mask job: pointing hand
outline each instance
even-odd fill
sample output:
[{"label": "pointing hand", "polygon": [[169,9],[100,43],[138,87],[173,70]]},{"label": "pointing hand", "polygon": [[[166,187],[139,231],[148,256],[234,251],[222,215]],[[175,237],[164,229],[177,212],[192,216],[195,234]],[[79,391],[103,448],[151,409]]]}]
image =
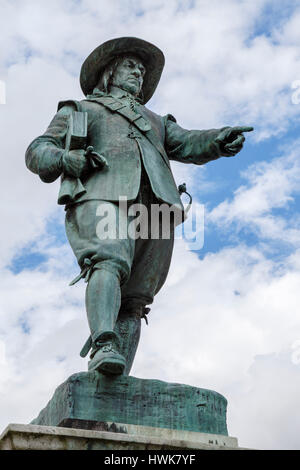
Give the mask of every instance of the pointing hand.
[{"label": "pointing hand", "polygon": [[242,149],[245,138],[243,134],[245,132],[250,132],[254,130],[254,128],[249,126],[237,126],[235,127],[227,127],[222,130],[217,137],[216,141],[220,146],[222,155],[228,157],[234,156]]}]

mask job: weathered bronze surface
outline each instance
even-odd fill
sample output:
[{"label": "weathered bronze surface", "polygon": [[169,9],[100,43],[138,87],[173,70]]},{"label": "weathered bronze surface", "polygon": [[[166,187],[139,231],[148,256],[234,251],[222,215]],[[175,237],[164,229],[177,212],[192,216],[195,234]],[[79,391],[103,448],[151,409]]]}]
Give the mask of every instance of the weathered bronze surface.
[{"label": "weathered bronze surface", "polygon": [[[75,374],[57,388],[52,398],[39,415],[31,424],[51,426],[76,427],[83,429],[108,430],[118,432],[125,432],[122,424],[131,424],[143,426],[227,435],[226,415],[227,401],[223,396],[216,392],[186,385],[153,380],[139,379],[134,377],[122,376],[113,378],[94,372],[85,372]],[[119,423],[112,425],[108,426],[107,423]]]},{"label": "weathered bronze surface", "polygon": [[[244,140],[243,132],[252,131],[252,127],[228,127],[206,130],[187,130],[179,126],[172,115],[161,116],[149,110],[144,104],[151,98],[159,81],[164,65],[164,54],[154,45],[136,38],[120,38],[106,42],[93,51],[83,64],[80,81],[86,98],[81,101],[70,100],[59,103],[57,112],[45,133],[32,142],[26,152],[26,164],[31,171],[39,175],[43,182],[51,183],[61,176],[61,187],[57,203],[66,205],[66,234],[82,271],[72,284],[83,278],[87,281],[86,306],[91,335],[80,353],[83,357],[91,350],[89,370],[109,375],[129,374],[139,340],[141,320],[149,311],[148,307],[164,283],[168,272],[172,254],[174,237],[174,226],[183,220],[183,205],[171,171],[170,160],[201,165],[224,156],[229,157],[236,155],[242,148]],[[170,219],[170,234],[168,239],[147,237],[135,239],[122,237],[116,223],[115,236],[107,238],[99,226],[100,214],[103,208],[111,209],[126,228],[130,222],[129,208],[137,201],[150,210],[152,204],[165,203],[176,209],[177,215]],[[122,210],[119,197],[127,197],[128,205],[127,211]]]}]

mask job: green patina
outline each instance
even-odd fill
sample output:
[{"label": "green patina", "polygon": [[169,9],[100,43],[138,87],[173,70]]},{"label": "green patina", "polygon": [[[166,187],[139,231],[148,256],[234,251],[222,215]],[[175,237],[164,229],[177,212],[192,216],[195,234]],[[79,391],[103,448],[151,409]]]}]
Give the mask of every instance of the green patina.
[{"label": "green patina", "polygon": [[[171,261],[174,239],[174,228],[184,220],[186,215],[180,198],[184,185],[177,188],[172,173],[170,161],[201,165],[221,157],[232,157],[242,149],[245,138],[243,132],[252,131],[252,127],[228,127],[206,130],[187,130],[179,126],[172,115],[161,116],[149,110],[145,105],[152,96],[158,84],[164,65],[164,54],[155,46],[140,39],[127,37],[107,41],[92,52],[82,66],[80,80],[86,98],[81,101],[70,100],[59,103],[58,111],[44,134],[33,141],[26,151],[26,166],[44,182],[51,183],[61,176],[61,182],[58,203],[66,206],[66,233],[81,270],[80,274],[71,284],[83,278],[87,281],[86,298],[86,309],[91,334],[80,354],[85,357],[91,349],[89,370],[101,372],[108,376],[128,375],[138,346],[142,318],[150,311],[148,307],[165,282]],[[142,203],[150,215],[154,204],[165,204],[172,208],[173,214],[169,222],[169,236],[153,237],[148,233],[142,238],[122,237],[117,222],[114,228],[114,236],[107,238],[104,227],[99,224],[105,208],[128,229],[132,221],[130,210],[135,203]],[[96,412],[93,402],[82,405],[82,394],[77,397],[83,410]],[[163,412],[159,426],[168,424],[167,414]],[[119,200],[121,196],[126,198],[128,205],[125,211]],[[208,420],[202,427],[208,432],[211,414],[205,414]],[[138,408],[131,402],[133,409],[127,411],[130,417]],[[158,382],[153,382],[149,390],[156,390]],[[152,418],[143,414],[143,419],[149,424]],[[143,219],[142,228],[148,226],[149,220]],[[121,393],[121,389],[113,387],[115,394]],[[158,220],[158,229],[162,230],[162,221]],[[164,386],[164,393],[174,390]]]},{"label": "green patina", "polygon": [[49,403],[32,423],[37,425],[78,427],[78,421],[85,428],[85,422],[89,420],[89,428],[97,429],[96,424],[102,423],[102,429],[108,429],[126,433],[126,427],[118,426],[112,426],[105,428],[105,423],[131,424],[143,426],[227,435],[226,417],[227,401],[222,395],[213,391],[175,383],[168,383],[157,380],[148,380],[125,376],[110,378],[96,372],[85,372],[72,375],[65,383],[58,387]]}]

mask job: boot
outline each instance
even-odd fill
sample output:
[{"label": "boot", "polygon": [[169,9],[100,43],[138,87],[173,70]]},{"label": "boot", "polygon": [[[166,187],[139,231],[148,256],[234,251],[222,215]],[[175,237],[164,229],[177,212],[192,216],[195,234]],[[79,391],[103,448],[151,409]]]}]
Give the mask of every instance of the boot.
[{"label": "boot", "polygon": [[114,338],[96,342],[94,349],[91,354],[91,359],[88,364],[88,370],[91,371],[96,370],[106,375],[119,375],[123,374],[126,364],[125,358],[118,352],[117,342]]},{"label": "boot", "polygon": [[116,323],[115,330],[120,339],[120,350],[121,354],[125,357],[126,362],[126,366],[124,370],[124,375],[129,375],[135,356],[139,342],[141,329],[141,316],[131,313],[123,313],[120,314]]},{"label": "boot", "polygon": [[86,307],[91,333],[91,344],[92,348],[91,359],[88,365],[88,370],[97,370],[105,374],[122,374],[125,367],[125,359],[118,351],[120,343],[118,336],[114,331],[115,325],[121,302],[120,297],[120,280],[118,275],[110,271],[103,269],[96,269],[90,277],[86,292]]},{"label": "boot", "polygon": [[119,350],[121,354],[125,357],[126,363],[124,371],[124,375],[129,375],[136,353],[140,338],[141,328],[141,318],[144,318],[147,323],[146,315],[150,310],[143,307],[137,307],[129,310],[121,310],[118,317],[115,328],[115,332],[120,340],[120,346]]}]

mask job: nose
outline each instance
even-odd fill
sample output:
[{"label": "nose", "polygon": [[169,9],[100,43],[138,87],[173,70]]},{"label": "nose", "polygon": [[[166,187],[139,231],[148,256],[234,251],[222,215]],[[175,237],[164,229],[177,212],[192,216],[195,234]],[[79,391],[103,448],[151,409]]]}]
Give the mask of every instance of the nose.
[{"label": "nose", "polygon": [[132,72],[133,75],[138,78],[142,76],[142,74],[141,70],[137,67],[136,66]]}]

